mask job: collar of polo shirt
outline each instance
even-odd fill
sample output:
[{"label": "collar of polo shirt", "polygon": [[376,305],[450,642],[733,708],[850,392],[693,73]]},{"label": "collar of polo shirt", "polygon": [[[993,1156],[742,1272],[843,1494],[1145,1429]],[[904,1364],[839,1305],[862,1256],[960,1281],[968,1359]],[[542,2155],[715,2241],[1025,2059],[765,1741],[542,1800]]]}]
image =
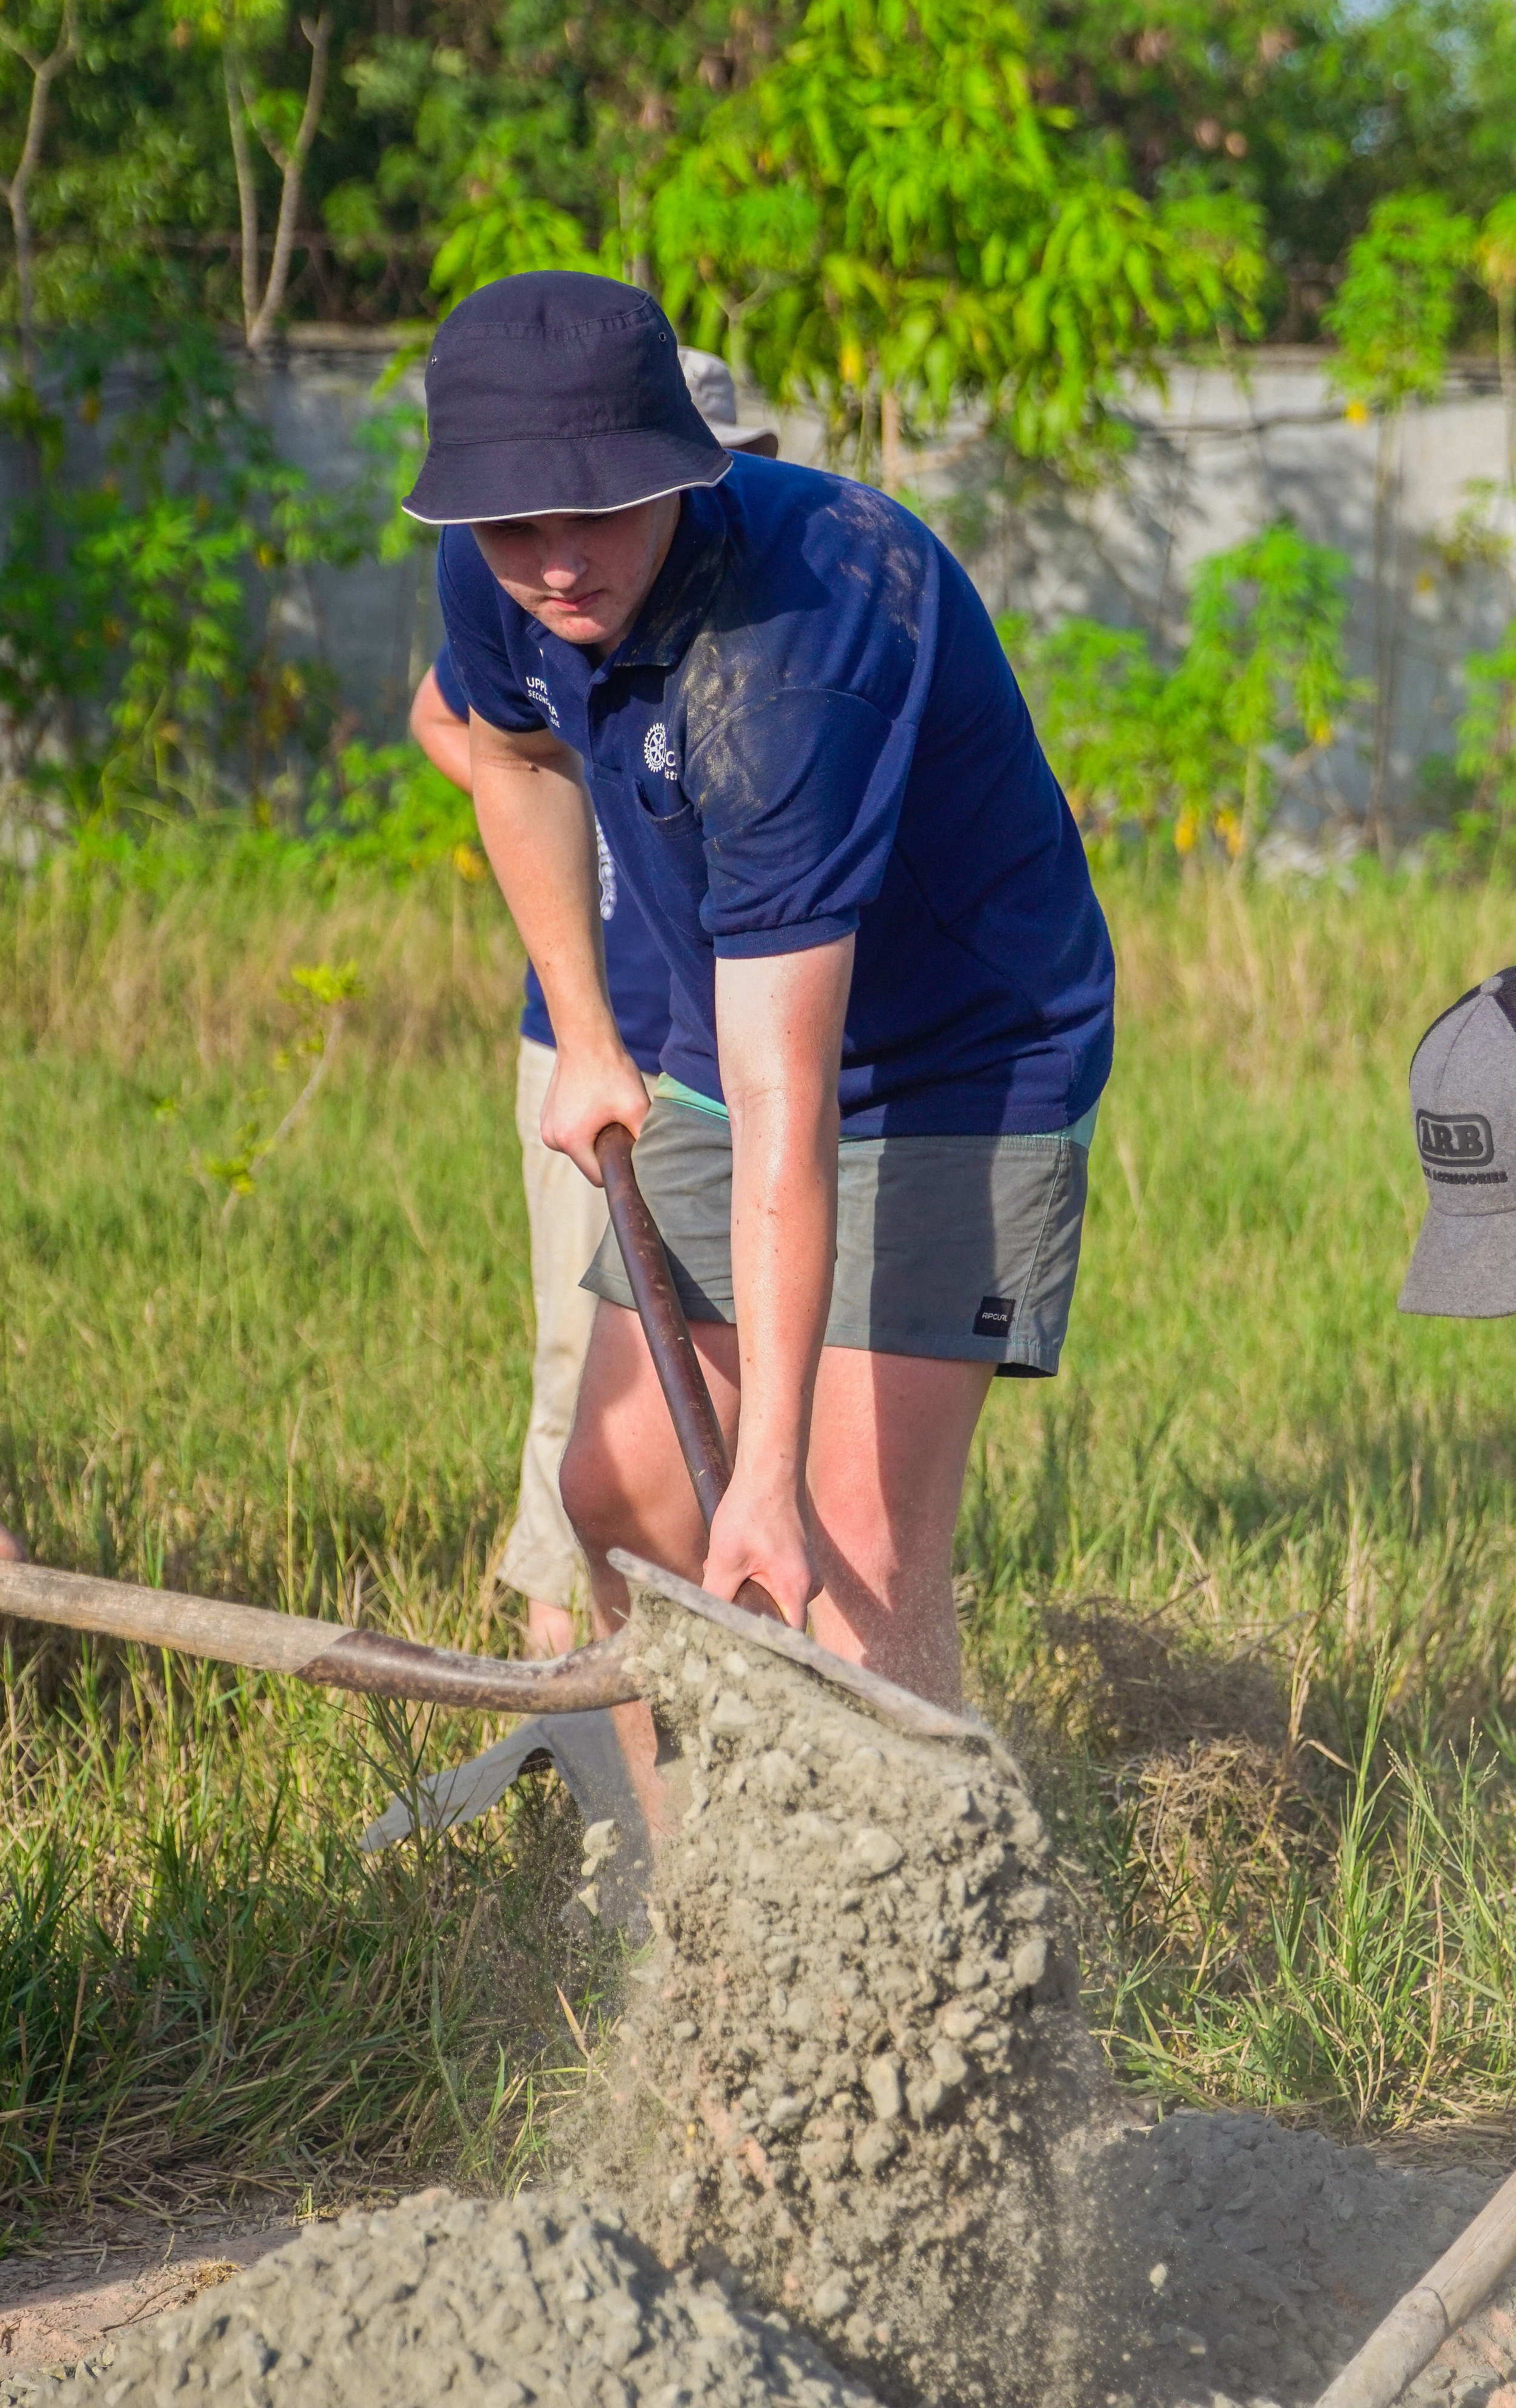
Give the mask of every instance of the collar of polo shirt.
[{"label": "collar of polo shirt", "polygon": [[627,637],[600,666],[606,668],[641,666],[670,668],[682,658],[713,597],[722,575],[726,551],[725,520],[719,505],[708,490],[692,490],[683,495],[679,521],[665,562]]}]

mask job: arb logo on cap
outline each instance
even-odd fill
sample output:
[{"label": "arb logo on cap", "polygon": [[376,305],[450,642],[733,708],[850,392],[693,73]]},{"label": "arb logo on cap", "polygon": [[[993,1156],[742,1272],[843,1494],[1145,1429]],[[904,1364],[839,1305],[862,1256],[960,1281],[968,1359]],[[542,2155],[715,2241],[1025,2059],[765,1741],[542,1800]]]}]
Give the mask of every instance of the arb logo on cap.
[{"label": "arb logo on cap", "polygon": [[1490,1163],[1495,1154],[1490,1122],[1482,1114],[1471,1113],[1452,1117],[1437,1115],[1422,1109],[1416,1118],[1418,1148],[1424,1162],[1443,1167],[1474,1168]]}]

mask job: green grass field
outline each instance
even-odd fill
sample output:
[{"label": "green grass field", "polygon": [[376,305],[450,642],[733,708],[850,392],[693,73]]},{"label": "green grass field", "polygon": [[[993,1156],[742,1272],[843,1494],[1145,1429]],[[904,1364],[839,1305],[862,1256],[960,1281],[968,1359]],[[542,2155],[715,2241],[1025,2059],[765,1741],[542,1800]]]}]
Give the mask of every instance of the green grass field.
[{"label": "green grass field", "polygon": [[[982,1694],[1019,1731],[1068,1853],[1093,2013],[1125,2080],[1162,2096],[1241,2100],[1371,2131],[1499,2111],[1516,2072],[1516,1956],[1512,1952],[1516,1415],[1511,1326],[1403,1321],[1394,1302],[1422,1207],[1404,1082],[1416,1035],[1463,988],[1516,954],[1516,897],[1411,887],[1309,894],[1203,882],[1107,894],[1122,969],[1118,1065],[1096,1139],[1085,1258],[1063,1376],[1055,1385],[996,1384],[965,1499],[959,1551],[965,1632]],[[493,895],[448,872],[402,891],[351,878],[322,893],[227,866],[143,887],[57,872],[0,900],[0,1508],[43,1559],[498,1648],[510,1635],[490,1559],[508,1519],[526,1398],[530,1312],[510,1098],[519,953]],[[173,2200],[238,2177],[334,2192],[444,2160],[507,2180],[578,2058],[552,1985],[591,2014],[605,1972],[561,1932],[565,1819],[550,1792],[527,1790],[460,1841],[366,1864],[354,1839],[393,1780],[494,1736],[462,1723],[408,1726],[256,1678],[12,1630],[0,1777],[10,1797],[0,1926],[0,2228],[92,2197]],[[317,1096],[234,1203],[224,1172],[275,1128],[311,1070],[294,968],[352,963],[362,982]]]}]

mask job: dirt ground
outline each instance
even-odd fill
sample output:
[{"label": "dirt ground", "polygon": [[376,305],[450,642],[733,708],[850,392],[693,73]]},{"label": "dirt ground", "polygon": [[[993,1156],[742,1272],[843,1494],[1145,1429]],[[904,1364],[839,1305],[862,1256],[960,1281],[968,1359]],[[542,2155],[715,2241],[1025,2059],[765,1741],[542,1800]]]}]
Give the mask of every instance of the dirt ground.
[{"label": "dirt ground", "polygon": [[0,2263],[0,2385],[11,2375],[71,2366],[153,2319],[187,2303],[294,2238],[297,2229],[293,2198],[274,2203],[258,2215],[198,2212],[181,2218],[119,2216],[99,2227],[54,2233],[14,2248]]}]

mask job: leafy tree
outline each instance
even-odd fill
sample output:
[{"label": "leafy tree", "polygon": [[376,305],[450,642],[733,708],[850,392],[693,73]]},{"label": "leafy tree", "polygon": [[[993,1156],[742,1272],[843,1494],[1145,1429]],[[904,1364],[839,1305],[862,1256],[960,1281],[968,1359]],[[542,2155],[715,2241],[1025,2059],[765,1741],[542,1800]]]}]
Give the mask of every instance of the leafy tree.
[{"label": "leafy tree", "polygon": [[79,33],[73,0],[64,0],[51,41],[36,45],[28,34],[0,20],[0,45],[22,64],[30,78],[30,93],[23,133],[18,156],[8,176],[0,177],[0,190],[11,218],[16,266],[18,335],[22,373],[28,383],[35,383],[36,367],[34,241],[30,207],[31,185],[41,161],[51,86],[79,55]]},{"label": "leafy tree", "polygon": [[[650,202],[667,164],[771,67],[800,23],[800,0],[311,0],[329,21],[327,78],[292,214],[282,209],[315,61],[298,9],[262,0],[71,0],[79,48],[48,81],[39,152],[21,180],[37,324],[57,329],[152,294],[167,323],[193,309],[248,324],[241,265],[257,251],[256,324],[285,216],[284,297],[266,316],[401,320],[426,310],[429,271],[469,185],[487,187],[486,209],[542,202],[576,220],[588,251],[615,257],[634,278],[654,272]],[[1372,11],[1332,0],[1028,0],[1020,44],[1030,102],[1071,150],[1162,217],[1185,200],[1251,205],[1262,213],[1268,273],[1257,305],[1287,335],[1309,334],[1347,246],[1388,192],[1436,186],[1454,208],[1482,215],[1507,192],[1516,138],[1516,22],[1504,0],[1384,0]],[[34,66],[0,49],[0,177],[22,159],[35,94]],[[61,27],[60,0],[9,0],[4,19],[36,63],[50,59]],[[245,150],[241,191],[230,137],[224,28],[243,68],[233,113]],[[1482,301],[1469,287],[1464,334],[1483,336]],[[0,311],[17,327],[13,246]],[[257,211],[257,243],[243,232],[250,190]]]},{"label": "leafy tree", "polygon": [[1159,377],[1159,348],[1229,323],[1247,328],[1263,273],[1255,215],[1245,203],[1203,194],[1156,207],[1128,189],[1103,157],[1072,140],[1068,114],[1040,108],[1031,96],[1023,22],[998,0],[812,0],[798,36],[744,94],[724,103],[658,189],[653,214],[655,256],[669,308],[700,342],[737,351],[773,393],[816,396],[858,440],[862,463],[882,454],[885,485],[899,486],[903,423],[911,416],[941,420],[954,401],[972,401],[1004,429],[1022,458],[1085,462],[1112,439],[1111,406],[1131,373]]},{"label": "leafy tree", "polygon": [[1390,844],[1385,804],[1397,695],[1403,582],[1399,562],[1405,408],[1436,395],[1443,381],[1448,346],[1456,322],[1461,285],[1471,262],[1475,227],[1435,192],[1394,195],[1376,206],[1366,233],[1351,248],[1345,278],[1323,322],[1340,346],[1328,366],[1333,381],[1347,398],[1349,418],[1378,417],[1373,558],[1375,695],[1367,826],[1384,853]]},{"label": "leafy tree", "polygon": [[583,225],[567,212],[528,192],[508,151],[503,157],[492,139],[481,146],[465,169],[461,193],[444,223],[429,282],[448,308],[487,282],[508,274],[549,267],[595,271],[602,263],[587,246]]},{"label": "leafy tree", "polygon": [[1190,636],[1175,666],[1165,669],[1142,635],[1075,618],[1039,638],[1024,623],[1002,622],[1002,636],[1028,679],[1044,740],[1091,845],[1117,849],[1134,833],[1164,833],[1182,856],[1209,842],[1234,860],[1247,860],[1269,824],[1280,787],[1299,780],[1310,761],[1331,742],[1355,693],[1347,674],[1344,648],[1348,561],[1282,522],[1201,564],[1192,587]]}]

